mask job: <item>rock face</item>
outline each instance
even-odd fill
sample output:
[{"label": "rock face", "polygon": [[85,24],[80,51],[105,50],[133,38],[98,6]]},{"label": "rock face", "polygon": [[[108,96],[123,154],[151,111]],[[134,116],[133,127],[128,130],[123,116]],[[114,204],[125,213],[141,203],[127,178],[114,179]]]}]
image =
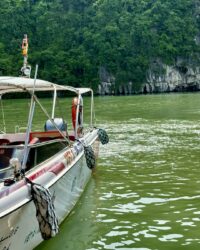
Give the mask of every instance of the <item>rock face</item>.
[{"label": "rock face", "polygon": [[130,81],[126,83],[121,83],[121,84],[117,86],[116,84],[115,77],[110,73],[103,67],[100,67],[99,73],[100,83],[98,86],[98,94],[101,95],[116,95],[114,94],[126,95],[133,94],[133,85],[131,81]]},{"label": "rock face", "polygon": [[105,82],[101,82],[98,86],[98,94],[101,95],[128,95],[133,94],[133,89],[132,85],[133,85],[131,81],[127,83],[124,83],[116,87],[115,81],[107,81]]},{"label": "rock face", "polygon": [[113,91],[113,89],[115,85],[115,78],[104,68],[106,67],[100,67],[99,72],[100,84],[98,86],[98,91],[97,91],[99,95],[111,95]]},{"label": "rock face", "polygon": [[174,66],[170,66],[163,64],[159,63],[161,64],[156,63],[156,65],[152,65],[148,71],[147,74],[146,81],[147,82],[142,85],[141,90],[142,93],[157,93],[168,92],[189,91],[195,91],[200,90],[200,67],[184,66],[178,65]]},{"label": "rock face", "polygon": [[98,87],[98,94],[103,95],[125,94],[126,95],[136,93],[158,93],[171,92],[194,91],[200,91],[200,66],[195,66],[188,63],[186,64],[182,59],[178,59],[175,66],[170,66],[162,63],[158,60],[153,62],[149,68],[146,74],[146,81],[141,85],[140,90],[136,92],[134,89],[134,85],[131,81],[126,83],[121,83],[120,85],[116,85],[115,78],[113,75],[106,71],[107,70],[103,67],[100,68],[99,77],[100,75],[100,83]]}]

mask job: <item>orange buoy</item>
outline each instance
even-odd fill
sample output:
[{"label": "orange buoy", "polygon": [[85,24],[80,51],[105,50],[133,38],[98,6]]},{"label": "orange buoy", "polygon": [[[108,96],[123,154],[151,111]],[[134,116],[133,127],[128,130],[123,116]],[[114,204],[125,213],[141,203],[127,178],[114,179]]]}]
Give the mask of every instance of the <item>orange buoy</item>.
[{"label": "orange buoy", "polygon": [[72,111],[71,109],[72,115],[72,122],[74,130],[75,130],[76,122],[76,112],[78,103],[78,99],[76,96],[74,99],[73,97],[72,104]]},{"label": "orange buoy", "polygon": [[[72,107],[71,111],[72,115],[72,122],[74,130],[77,129],[77,133],[80,129],[81,127],[82,129],[82,99],[80,99],[80,104],[79,101],[78,97],[74,97],[76,98],[73,98],[72,103]],[[79,110],[78,117],[78,121],[76,121],[77,117],[77,109],[79,103]],[[77,127],[76,129],[76,125],[77,123]]]}]

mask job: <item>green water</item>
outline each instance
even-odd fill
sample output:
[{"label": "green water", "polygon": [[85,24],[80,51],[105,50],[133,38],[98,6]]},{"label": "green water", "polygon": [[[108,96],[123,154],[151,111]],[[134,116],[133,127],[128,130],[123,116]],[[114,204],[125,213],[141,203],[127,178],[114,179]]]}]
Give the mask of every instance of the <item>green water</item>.
[{"label": "green water", "polygon": [[78,204],[69,216],[60,227],[60,233],[54,238],[41,244],[36,250],[82,250],[111,249],[126,250],[130,249],[151,250],[170,250],[185,249],[200,250],[200,93],[193,94],[149,95],[145,96],[101,97],[95,98],[97,124],[106,129],[110,137],[110,144],[101,147],[98,166]]}]

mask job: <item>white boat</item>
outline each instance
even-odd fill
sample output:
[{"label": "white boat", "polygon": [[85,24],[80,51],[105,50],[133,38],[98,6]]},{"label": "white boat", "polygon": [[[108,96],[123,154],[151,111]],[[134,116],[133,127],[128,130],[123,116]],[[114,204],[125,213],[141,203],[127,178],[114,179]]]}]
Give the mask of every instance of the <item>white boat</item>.
[{"label": "white boat", "polygon": [[[34,248],[45,239],[49,239],[57,234],[59,230],[59,225],[66,217],[75,205],[88,181],[95,166],[95,160],[98,154],[98,146],[100,140],[103,144],[108,142],[108,138],[104,130],[94,127],[93,120],[94,116],[93,101],[93,91],[89,88],[74,88],[70,86],[63,86],[37,79],[18,77],[0,77],[0,98],[8,93],[25,92],[30,93],[30,107],[28,121],[25,131],[21,131],[19,124],[18,117],[12,117],[16,124],[14,133],[6,133],[6,126],[4,120],[2,130],[0,134],[0,250],[28,250]],[[68,131],[67,125],[63,118],[55,117],[56,106],[57,102],[57,93],[60,92],[69,92],[74,93],[72,109],[72,131]],[[37,105],[45,114],[47,118],[44,129],[36,131],[32,131],[32,124],[35,108]],[[90,105],[90,123],[87,130],[83,125],[83,94],[90,93],[91,100]],[[51,113],[50,115],[38,99],[38,92],[43,92],[48,91],[53,92],[53,97]],[[102,134],[106,140],[102,141]],[[4,112],[2,116],[4,119]]]}]

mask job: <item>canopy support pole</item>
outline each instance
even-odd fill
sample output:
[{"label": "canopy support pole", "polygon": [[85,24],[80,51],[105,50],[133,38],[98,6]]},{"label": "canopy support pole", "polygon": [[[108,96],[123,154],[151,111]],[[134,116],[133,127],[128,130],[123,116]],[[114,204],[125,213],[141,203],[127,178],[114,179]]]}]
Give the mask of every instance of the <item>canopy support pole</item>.
[{"label": "canopy support pole", "polygon": [[35,105],[35,94],[34,96],[35,91],[35,87],[37,76],[38,69],[38,65],[36,65],[34,80],[34,84],[32,94],[31,101],[30,112],[29,110],[28,124],[26,132],[25,144],[24,149],[24,155],[22,164],[21,169],[21,170],[25,170],[27,160],[28,156],[29,149],[28,147],[30,135],[30,131],[31,131],[33,117],[34,113]]}]

